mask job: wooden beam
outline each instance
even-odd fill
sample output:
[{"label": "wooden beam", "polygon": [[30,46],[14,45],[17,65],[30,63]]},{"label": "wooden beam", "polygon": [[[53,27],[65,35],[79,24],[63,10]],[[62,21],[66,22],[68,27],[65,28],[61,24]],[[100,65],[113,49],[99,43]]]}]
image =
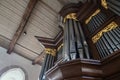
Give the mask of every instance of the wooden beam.
[{"label": "wooden beam", "polygon": [[42,51],[40,55],[37,57],[35,59],[32,63],[33,65],[37,64],[42,65],[42,64],[44,60],[43,59],[45,56],[45,51]]},{"label": "wooden beam", "polygon": [[38,0],[30,0],[30,1],[27,6],[21,21],[18,28],[11,41],[8,49],[7,53],[11,54],[11,53],[13,50],[16,44],[22,33],[23,32],[26,25],[28,21],[32,11],[36,4]]}]

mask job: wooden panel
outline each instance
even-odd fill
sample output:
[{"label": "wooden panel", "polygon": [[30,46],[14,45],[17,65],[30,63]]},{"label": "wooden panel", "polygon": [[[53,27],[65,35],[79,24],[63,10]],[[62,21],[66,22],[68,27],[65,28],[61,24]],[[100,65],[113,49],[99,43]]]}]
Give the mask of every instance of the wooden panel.
[{"label": "wooden panel", "polygon": [[103,76],[106,78],[113,75],[117,73],[120,73],[120,68],[119,70],[120,66],[120,50],[118,51],[117,51],[113,54],[109,56],[103,60],[102,61],[103,66],[102,64],[103,73]]}]

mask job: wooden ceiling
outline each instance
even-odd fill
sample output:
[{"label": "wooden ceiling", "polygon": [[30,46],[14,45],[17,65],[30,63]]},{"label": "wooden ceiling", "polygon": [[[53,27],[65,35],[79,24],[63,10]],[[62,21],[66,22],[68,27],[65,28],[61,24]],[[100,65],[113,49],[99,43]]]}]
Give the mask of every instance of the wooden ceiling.
[{"label": "wooden ceiling", "polygon": [[[31,16],[30,15],[29,19],[25,25],[25,27],[22,33],[19,38],[16,42],[16,44],[14,48],[14,52],[15,52],[31,60],[34,60],[37,56],[41,55],[39,54],[44,50],[44,46],[34,37],[37,36],[50,38],[54,38],[60,31],[60,28],[57,26],[59,26],[58,21],[58,14],[61,8],[67,3],[75,3],[81,1],[81,0],[68,0],[68,2],[65,1],[67,0],[39,0],[32,11]],[[19,26],[26,9],[27,6],[30,1],[31,0],[0,0],[0,46],[2,46],[6,48],[9,48],[9,45]],[[85,0],[82,0],[83,1]]]}]

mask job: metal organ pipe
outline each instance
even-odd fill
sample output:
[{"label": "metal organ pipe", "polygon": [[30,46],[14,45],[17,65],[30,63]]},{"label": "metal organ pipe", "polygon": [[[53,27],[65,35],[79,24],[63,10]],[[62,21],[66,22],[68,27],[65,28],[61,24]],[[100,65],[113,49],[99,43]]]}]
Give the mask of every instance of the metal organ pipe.
[{"label": "metal organ pipe", "polygon": [[78,29],[80,32],[81,38],[84,48],[83,47],[84,51],[84,55],[85,54],[87,59],[90,59],[89,50],[88,49],[88,45],[85,39],[85,37],[81,27],[80,23],[77,24],[79,25]]},{"label": "metal organ pipe", "polygon": [[69,39],[69,20],[66,20],[64,28],[64,47],[63,45],[64,52],[63,52],[65,60],[69,60],[68,61],[70,60],[70,54],[69,56],[70,51],[68,50],[70,49],[69,46],[70,48],[69,42],[70,44]]},{"label": "metal organ pipe", "polygon": [[76,41],[77,51],[79,55],[77,55],[81,58],[84,58],[83,51],[83,46],[81,42],[82,42],[80,35],[79,27],[76,21],[72,21],[74,22],[74,28],[76,37]]},{"label": "metal organ pipe", "polygon": [[108,8],[115,13],[120,16],[120,1],[118,0],[107,0]]},{"label": "metal organ pipe", "polygon": [[77,54],[76,51],[75,40],[76,42],[75,37],[76,37],[74,31],[74,27],[76,27],[78,26],[74,26],[72,19],[70,19],[69,22],[69,31],[70,43],[69,42],[70,46],[70,58],[72,59],[76,59]]},{"label": "metal organ pipe", "polygon": [[40,80],[43,80],[43,76],[44,76],[46,63],[47,59],[47,55],[46,54],[45,58],[41,71],[41,73],[39,77],[40,77]]},{"label": "metal organ pipe", "polygon": [[91,34],[93,31],[93,29],[92,22],[90,21],[87,26],[88,29]]},{"label": "metal organ pipe", "polygon": [[120,44],[119,39],[113,31],[110,31],[111,35],[112,35],[116,42],[116,44],[118,48],[119,49],[120,49],[120,45],[118,44]]}]

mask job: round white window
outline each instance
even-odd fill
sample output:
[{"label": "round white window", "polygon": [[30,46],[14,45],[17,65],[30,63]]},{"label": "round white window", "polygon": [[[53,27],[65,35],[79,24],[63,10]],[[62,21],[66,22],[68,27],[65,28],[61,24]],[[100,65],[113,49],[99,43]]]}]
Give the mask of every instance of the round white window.
[{"label": "round white window", "polygon": [[25,75],[24,71],[20,68],[13,68],[11,69],[10,69],[5,72],[0,76],[0,80],[25,80]]}]

